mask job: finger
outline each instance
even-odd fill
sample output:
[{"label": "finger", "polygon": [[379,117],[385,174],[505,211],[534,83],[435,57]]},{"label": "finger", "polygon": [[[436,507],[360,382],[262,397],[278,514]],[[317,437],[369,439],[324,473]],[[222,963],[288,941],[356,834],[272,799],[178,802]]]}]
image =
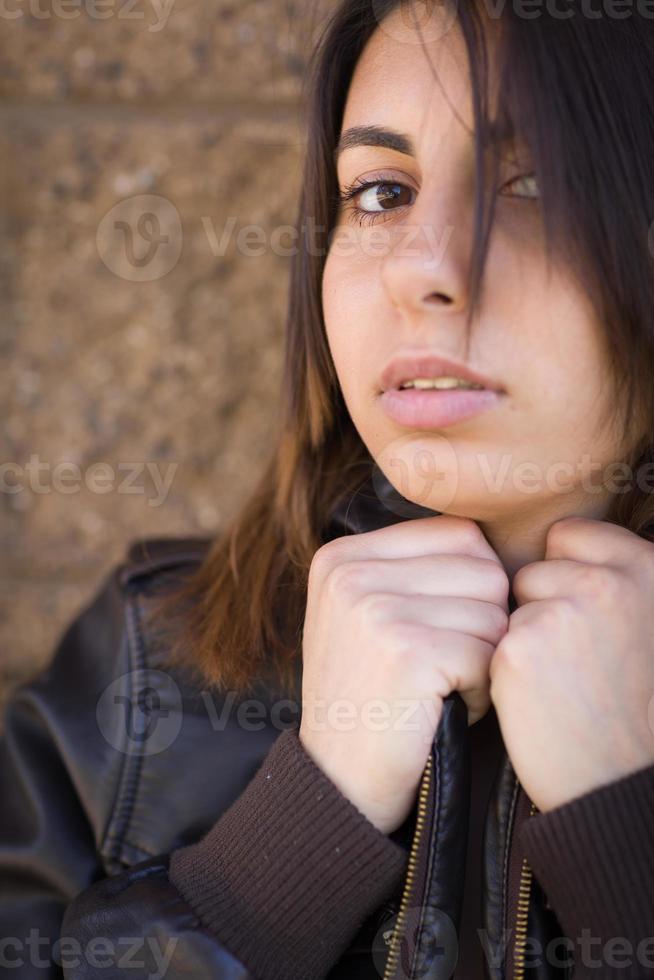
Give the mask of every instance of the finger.
[{"label": "finger", "polygon": [[[460,632],[411,624],[406,629],[414,632],[416,640],[416,650],[433,650],[433,658],[429,658],[425,668],[431,676],[431,685],[438,696],[444,698],[455,690],[459,692],[469,708],[469,725],[484,715],[490,706],[490,692],[489,665],[495,649],[494,645]],[[425,689],[429,689],[429,679]]]},{"label": "finger", "polygon": [[370,593],[363,599],[372,605],[375,614],[381,617],[382,621],[411,623],[463,633],[485,641],[496,646],[507,630],[509,620],[508,613],[497,604],[481,600],[469,598],[436,596],[423,594]]},{"label": "finger", "polygon": [[630,563],[632,554],[649,544],[639,536],[625,528],[610,522],[572,516],[555,522],[549,527],[546,538],[545,559],[558,558],[589,562],[599,564],[619,564]]},{"label": "finger", "polygon": [[532,600],[516,609],[511,615],[509,625],[509,631],[514,635],[525,626],[536,623],[542,619],[544,613],[558,612],[562,613],[568,609],[568,598],[558,596]]},{"label": "finger", "polygon": [[506,607],[509,587],[508,578],[502,566],[492,560],[467,556],[445,554],[434,556],[377,560],[349,561],[335,567],[324,582],[325,589],[334,589],[356,599],[370,592],[396,592],[409,595],[422,593],[427,595],[479,599]]},{"label": "finger", "polygon": [[588,595],[600,595],[606,588],[607,578],[621,575],[617,568],[593,563],[563,559],[552,559],[531,563],[520,568],[513,578],[512,591],[519,605],[537,600]]}]

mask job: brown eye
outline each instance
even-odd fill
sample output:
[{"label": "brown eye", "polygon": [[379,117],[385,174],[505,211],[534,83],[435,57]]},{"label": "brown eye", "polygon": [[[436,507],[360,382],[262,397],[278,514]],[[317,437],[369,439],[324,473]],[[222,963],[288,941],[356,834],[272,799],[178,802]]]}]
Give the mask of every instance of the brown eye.
[{"label": "brown eye", "polygon": [[411,204],[411,189],[400,183],[388,182],[376,182],[358,192],[358,208],[368,214],[391,209],[396,205]]}]

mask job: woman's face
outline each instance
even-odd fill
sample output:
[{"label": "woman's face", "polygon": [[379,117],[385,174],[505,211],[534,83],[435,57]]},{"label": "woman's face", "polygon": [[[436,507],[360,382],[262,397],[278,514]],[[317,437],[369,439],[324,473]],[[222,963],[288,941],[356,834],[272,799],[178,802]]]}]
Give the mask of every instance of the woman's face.
[{"label": "woman's face", "polygon": [[[617,435],[599,426],[599,413],[613,396],[598,322],[584,293],[558,261],[547,270],[541,221],[541,208],[526,146],[503,144],[495,221],[489,248],[482,297],[474,320],[467,357],[465,319],[469,299],[466,287],[472,244],[474,175],[471,95],[464,44],[455,25],[421,46],[419,35],[397,8],[377,29],[360,58],[347,97],[341,136],[356,127],[381,127],[403,135],[392,147],[347,139],[337,159],[339,189],[371,179],[379,183],[342,206],[323,274],[323,308],[329,344],[348,410],[359,434],[387,479],[407,498],[428,507],[481,521],[546,512],[555,517],[574,512],[600,516],[607,500],[606,466],[617,457]],[[419,401],[420,427],[415,416],[391,417],[383,406],[381,374],[395,355],[435,354],[482,374],[501,394],[484,396],[488,407],[464,419],[429,415],[436,400],[446,398],[455,411],[470,394],[406,393]],[[430,371],[428,378],[457,371]]]}]

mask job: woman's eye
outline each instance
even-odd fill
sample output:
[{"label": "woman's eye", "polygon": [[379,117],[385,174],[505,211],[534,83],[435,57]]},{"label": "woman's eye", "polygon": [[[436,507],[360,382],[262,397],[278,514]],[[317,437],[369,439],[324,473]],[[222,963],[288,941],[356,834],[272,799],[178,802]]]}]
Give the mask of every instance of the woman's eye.
[{"label": "woman's eye", "polygon": [[508,192],[508,196],[513,196],[537,199],[540,195],[537,179],[535,174],[531,173],[515,177],[503,184],[500,189],[500,193],[507,193],[506,188],[512,187],[516,189],[512,192]]},{"label": "woman's eye", "polygon": [[412,189],[400,183],[392,181],[370,181],[366,183],[349,187],[339,196],[342,205],[352,202],[351,210],[361,225],[365,220],[374,221],[378,215],[412,203],[414,193]]},{"label": "woman's eye", "polygon": [[359,207],[364,211],[369,213],[374,211],[387,210],[398,203],[403,204],[410,203],[405,199],[411,191],[402,184],[394,183],[380,183],[371,186],[359,193]]}]

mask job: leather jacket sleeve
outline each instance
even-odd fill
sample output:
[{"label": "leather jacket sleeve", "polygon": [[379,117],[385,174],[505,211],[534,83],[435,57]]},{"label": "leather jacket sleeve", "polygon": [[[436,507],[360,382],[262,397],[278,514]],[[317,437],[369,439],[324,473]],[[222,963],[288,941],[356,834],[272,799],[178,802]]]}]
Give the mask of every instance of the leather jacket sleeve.
[{"label": "leather jacket sleeve", "polygon": [[168,854],[143,860],[118,873],[111,861],[111,812],[122,770],[120,754],[98,731],[95,715],[98,698],[126,666],[123,658],[123,598],[115,569],[61,636],[46,668],[13,690],[6,707],[0,749],[0,973],[20,980],[103,979],[125,969],[134,978],[209,976],[225,980],[249,980],[248,970],[201,926],[196,915],[167,877]]}]

